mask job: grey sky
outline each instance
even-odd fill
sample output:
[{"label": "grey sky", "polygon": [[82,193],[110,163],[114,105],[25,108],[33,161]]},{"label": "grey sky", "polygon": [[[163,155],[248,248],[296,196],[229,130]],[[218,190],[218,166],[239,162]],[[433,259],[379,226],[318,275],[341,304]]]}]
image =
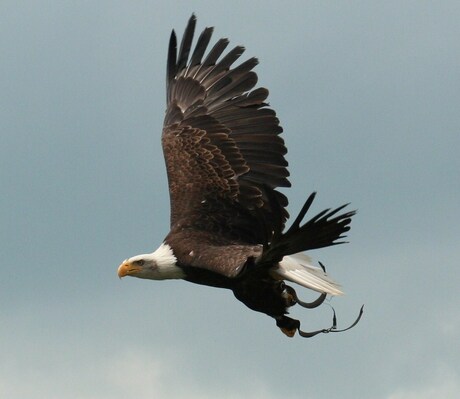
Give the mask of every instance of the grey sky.
[{"label": "grey sky", "polygon": [[[4,271],[0,284],[0,396],[5,398],[114,399],[128,398],[291,398],[452,399],[460,397],[459,237],[460,171],[460,3],[456,1],[366,1],[228,2],[121,2],[1,1],[0,6],[0,251]],[[228,37],[233,45],[245,44],[247,57],[258,56],[259,83],[271,90],[269,99],[284,127],[293,188],[285,191],[290,199],[290,214],[296,214],[309,192],[318,191],[315,211],[349,202],[360,211],[353,222],[348,245],[312,252],[344,286],[347,296],[332,300],[342,326],[354,319],[363,302],[366,313],[360,325],[347,333],[320,336],[310,340],[284,338],[270,318],[247,309],[226,291],[179,282],[156,282],[116,278],[116,268],[124,258],[156,249],[169,229],[169,201],[160,140],[164,112],[166,47],[172,27],[181,34],[192,11],[198,16],[198,29],[215,25],[215,38]],[[307,330],[322,327],[330,323],[331,310],[326,306],[316,311],[294,311]]]}]

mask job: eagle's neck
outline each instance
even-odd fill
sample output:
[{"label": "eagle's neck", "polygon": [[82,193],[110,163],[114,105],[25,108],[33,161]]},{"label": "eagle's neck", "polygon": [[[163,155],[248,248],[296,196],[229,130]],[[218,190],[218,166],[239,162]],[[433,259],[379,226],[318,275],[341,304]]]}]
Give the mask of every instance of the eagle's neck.
[{"label": "eagle's neck", "polygon": [[166,243],[162,243],[157,250],[150,254],[151,257],[156,263],[159,268],[166,268],[172,265],[176,265],[177,259],[170,245]]},{"label": "eagle's neck", "polygon": [[177,259],[171,247],[166,243],[162,243],[157,250],[147,256],[154,266],[152,275],[148,277],[156,280],[171,279],[180,279],[185,277],[185,273],[177,264]]}]

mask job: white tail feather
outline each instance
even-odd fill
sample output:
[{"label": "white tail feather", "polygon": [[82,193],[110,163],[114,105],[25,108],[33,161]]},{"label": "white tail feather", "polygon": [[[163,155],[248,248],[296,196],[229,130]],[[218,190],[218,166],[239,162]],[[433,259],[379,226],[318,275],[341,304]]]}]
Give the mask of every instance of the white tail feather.
[{"label": "white tail feather", "polygon": [[311,263],[311,259],[306,255],[301,253],[289,256],[285,256],[279,264],[279,268],[273,269],[273,273],[284,279],[298,284],[321,293],[326,293],[332,295],[343,295],[343,292],[339,289],[340,285],[332,280],[328,276],[321,268],[313,266]]}]

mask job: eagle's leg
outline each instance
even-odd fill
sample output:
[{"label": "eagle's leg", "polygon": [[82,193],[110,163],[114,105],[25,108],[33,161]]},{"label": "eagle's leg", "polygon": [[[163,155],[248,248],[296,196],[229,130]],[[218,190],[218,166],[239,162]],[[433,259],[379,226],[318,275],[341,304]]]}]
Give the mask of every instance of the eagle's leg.
[{"label": "eagle's leg", "polygon": [[300,322],[299,321],[283,315],[275,318],[276,320],[276,325],[280,328],[283,333],[289,337],[293,337],[295,334],[297,330],[299,330],[300,326]]},{"label": "eagle's leg", "polygon": [[308,332],[304,331],[300,329],[300,322],[284,315],[276,318],[276,323],[283,333],[289,337],[293,337],[298,330],[300,336],[310,338],[322,333],[326,334],[332,332],[341,332],[346,331],[354,327],[360,320],[362,316],[363,312],[363,307],[361,307],[360,312],[357,318],[351,325],[346,328],[338,330],[337,327],[337,320],[335,311],[333,308],[333,322],[331,327],[314,331]]},{"label": "eagle's leg", "polygon": [[306,308],[312,309],[317,307],[321,305],[325,300],[327,296],[327,294],[326,293],[322,293],[315,301],[311,302],[305,302],[300,300],[297,295],[295,291],[292,287],[286,285],[284,290],[283,295],[286,299],[288,304],[287,306],[291,306],[295,304],[298,304],[303,307]]},{"label": "eagle's leg", "polygon": [[[302,307],[312,309],[317,307],[321,305],[325,300],[327,296],[327,293],[322,293],[315,301],[311,302],[305,302],[300,300],[297,295],[293,288],[282,283],[283,297],[285,298],[287,307],[293,306],[294,304],[298,304]],[[326,272],[325,266],[320,262],[319,263],[324,272]]]},{"label": "eagle's leg", "polygon": [[330,328],[318,330],[310,332],[306,332],[301,330],[299,321],[286,316],[276,317],[276,323],[283,333],[289,337],[293,337],[298,330],[300,336],[304,337],[309,338],[313,337],[321,333],[328,333],[332,331],[335,331],[336,327],[336,319],[334,315],[333,324]]}]

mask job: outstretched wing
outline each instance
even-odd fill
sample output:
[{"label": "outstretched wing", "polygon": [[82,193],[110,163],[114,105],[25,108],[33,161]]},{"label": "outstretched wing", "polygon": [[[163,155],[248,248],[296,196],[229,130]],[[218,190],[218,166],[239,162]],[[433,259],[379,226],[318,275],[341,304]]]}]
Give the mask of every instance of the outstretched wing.
[{"label": "outstretched wing", "polygon": [[258,64],[257,58],[251,58],[235,67],[231,67],[245,50],[239,45],[221,57],[229,42],[225,39],[220,39],[205,56],[214,28],[206,28],[201,34],[191,55],[196,19],[192,14],[185,31],[178,54],[176,35],[172,32],[169,45],[167,72],[167,107],[163,130],[162,141],[168,176],[171,205],[171,230],[190,226],[212,232],[219,232],[229,238],[254,244],[268,241],[276,224],[285,223],[287,198],[275,189],[290,186],[285,155],[287,151],[283,139],[278,135],[283,132],[275,113],[265,102],[269,91],[264,88],[253,89],[257,82],[257,74],[251,70]]}]

